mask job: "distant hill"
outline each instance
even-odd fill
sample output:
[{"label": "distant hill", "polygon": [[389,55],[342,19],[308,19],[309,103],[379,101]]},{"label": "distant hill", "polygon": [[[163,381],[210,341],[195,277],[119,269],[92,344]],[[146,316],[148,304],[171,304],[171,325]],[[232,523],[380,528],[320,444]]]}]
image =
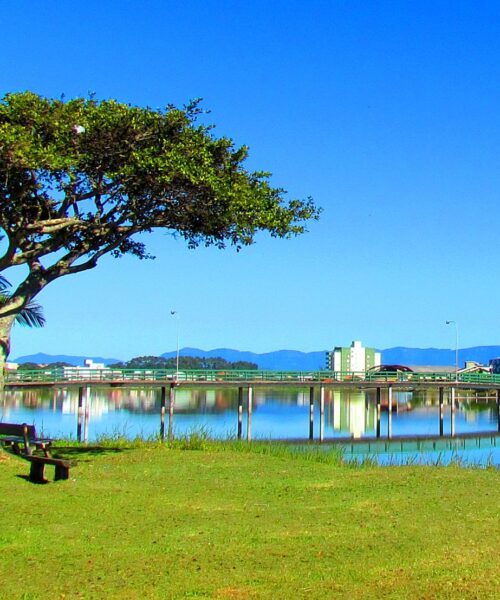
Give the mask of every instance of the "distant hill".
[{"label": "distant hill", "polygon": [[[260,354],[223,348],[206,351],[195,348],[184,348],[179,352],[183,355],[214,357],[219,356],[231,362],[242,360],[246,360],[256,363],[261,369],[290,370],[317,370],[325,367],[325,360],[326,350],[306,353],[292,350],[283,350]],[[394,347],[382,351],[382,363],[387,364],[451,366],[455,365],[455,349],[447,349]],[[468,348],[459,349],[459,361],[461,365],[466,361],[471,360],[488,365],[490,359],[500,357],[500,346],[480,346]],[[169,352],[162,355],[169,358],[175,356],[176,352]]]},{"label": "distant hill", "polygon": [[[206,351],[196,348],[185,347],[180,350],[181,356],[207,357],[211,358],[220,357],[230,362],[243,361],[255,362],[260,369],[289,370],[318,370],[325,367],[325,356],[326,350],[307,353],[293,350],[281,350],[262,354],[225,348],[220,348]],[[447,349],[394,347],[382,351],[382,363],[387,364],[451,366],[455,365],[455,350]],[[84,360],[88,358],[106,365],[124,361],[123,359],[89,356],[51,355],[43,353],[18,357],[13,361],[19,363],[32,362],[40,364],[45,364],[55,362],[66,362],[76,366],[84,364]],[[473,360],[487,365],[490,359],[500,357],[500,346],[479,346],[459,350],[459,362],[461,366],[466,360]],[[160,355],[166,358],[176,357],[176,350]]]},{"label": "distant hill", "polygon": [[75,366],[83,366],[86,359],[91,359],[97,363],[103,363],[106,365],[119,362],[119,359],[111,358],[106,358],[95,356],[84,356],[62,355],[53,355],[42,353],[37,353],[37,354],[22,356],[15,359],[12,361],[20,364],[30,362],[38,364],[48,364],[56,362],[65,362]]},{"label": "distant hill", "polygon": [[[260,369],[287,370],[316,370],[324,368],[325,364],[325,351],[319,351],[307,353],[291,350],[282,350],[260,354],[247,351],[241,351],[224,348],[215,349],[207,351],[195,348],[186,347],[181,349],[180,354],[184,356],[205,357],[213,358],[220,357],[230,362],[244,361],[248,361],[256,363]],[[177,352],[173,351],[161,355],[166,358],[171,358],[175,356]]]},{"label": "distant hill", "polygon": [[[394,347],[382,351],[382,363],[387,364],[420,365],[455,365],[456,356],[454,350],[430,348],[426,349],[399,347]],[[488,364],[490,359],[500,357],[500,346],[479,346],[469,348],[459,349],[459,364],[462,365],[466,361],[475,361],[484,364]]]}]

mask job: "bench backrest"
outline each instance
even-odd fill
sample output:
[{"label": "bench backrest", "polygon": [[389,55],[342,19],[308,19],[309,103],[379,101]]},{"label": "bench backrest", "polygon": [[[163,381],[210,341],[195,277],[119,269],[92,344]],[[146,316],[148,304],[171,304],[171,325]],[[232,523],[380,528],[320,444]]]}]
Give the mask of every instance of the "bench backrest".
[{"label": "bench backrest", "polygon": [[0,435],[7,436],[21,436],[30,440],[36,439],[36,433],[34,425],[1,423],[0,423]]}]

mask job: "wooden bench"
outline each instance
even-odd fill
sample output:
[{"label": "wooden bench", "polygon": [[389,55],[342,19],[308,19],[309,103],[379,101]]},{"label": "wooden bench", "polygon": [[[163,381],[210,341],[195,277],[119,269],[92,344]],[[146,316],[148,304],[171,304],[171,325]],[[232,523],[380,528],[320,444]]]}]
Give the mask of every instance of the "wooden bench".
[{"label": "wooden bench", "polygon": [[35,426],[24,423],[22,424],[0,423],[0,442],[6,446],[11,447],[14,453],[25,457],[33,455],[33,447],[43,451],[45,457],[50,457],[50,453],[49,449],[53,440],[46,438],[38,438],[36,432]]},{"label": "wooden bench", "polygon": [[32,483],[46,483],[44,470],[46,465],[55,465],[55,472],[54,481],[61,480],[65,480],[69,479],[69,469],[76,464],[72,461],[44,456],[25,455],[23,457],[31,463],[30,468],[30,473],[29,478]]},{"label": "wooden bench", "polygon": [[[35,483],[46,483],[45,474],[45,465],[53,465],[55,469],[54,481],[69,479],[69,468],[77,464],[69,460],[52,457],[49,450],[53,440],[49,438],[38,438],[36,432],[35,427],[25,424],[20,424],[0,423],[0,443],[11,448],[15,454],[30,462],[30,471],[29,480]],[[33,449],[35,449],[43,451],[44,456],[33,455]]]}]

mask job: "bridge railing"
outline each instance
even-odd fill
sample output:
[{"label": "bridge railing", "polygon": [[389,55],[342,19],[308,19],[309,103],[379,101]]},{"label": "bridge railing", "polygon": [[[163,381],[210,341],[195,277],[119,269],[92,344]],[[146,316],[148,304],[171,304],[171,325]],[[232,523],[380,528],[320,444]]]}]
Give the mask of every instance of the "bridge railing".
[{"label": "bridge railing", "polygon": [[451,383],[455,382],[464,383],[500,383],[500,374],[496,374],[480,372],[470,372],[458,373],[458,375],[454,372],[430,372],[382,371],[378,372],[366,373],[365,381],[404,382],[446,382]]},{"label": "bridge railing", "polygon": [[194,370],[180,369],[177,373],[176,369],[118,369],[114,368],[96,369],[79,368],[69,369],[52,369],[22,370],[8,371],[6,375],[6,383],[57,383],[85,381],[109,383],[110,382],[171,382],[175,381],[192,382],[241,382],[250,381],[302,383],[313,382],[378,382],[440,382],[485,383],[500,384],[500,374],[482,373],[458,373],[458,379],[455,372],[433,372],[429,373],[398,371],[362,372],[335,372],[323,370],[311,371],[238,370]]},{"label": "bridge railing", "polygon": [[253,370],[189,369],[121,369],[110,368],[103,369],[63,369],[44,369],[7,371],[6,383],[41,383],[90,381],[107,383],[112,382],[150,382],[154,381],[165,382],[181,381],[188,382],[239,382],[252,381],[301,383],[314,382],[358,381],[363,382],[434,382],[489,383],[500,384],[500,375],[488,373],[459,373],[458,376],[452,372],[421,373],[402,371],[390,371],[361,373],[353,371],[275,371],[263,369]]},{"label": "bridge railing", "polygon": [[[329,371],[307,371],[239,370],[214,370],[202,369],[198,370],[176,369],[118,369],[114,368],[102,369],[59,369],[18,370],[6,372],[6,383],[35,383],[91,381],[95,382],[126,381],[168,381],[201,382],[212,381],[216,382],[249,381],[259,380],[273,382],[295,381],[299,382],[329,380],[333,378],[340,380],[352,380],[354,373],[333,373]],[[356,378],[361,380],[361,373]]]}]

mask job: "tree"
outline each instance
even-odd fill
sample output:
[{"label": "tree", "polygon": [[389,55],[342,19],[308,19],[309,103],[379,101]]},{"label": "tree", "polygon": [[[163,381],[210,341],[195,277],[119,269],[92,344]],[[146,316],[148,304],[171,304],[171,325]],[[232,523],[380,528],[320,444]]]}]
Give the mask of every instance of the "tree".
[{"label": "tree", "polygon": [[30,92],[5,95],[0,101],[0,231],[3,253],[0,258],[0,272],[13,267],[24,266],[24,277],[0,309],[0,371],[8,352],[11,326],[14,319],[48,284],[61,277],[94,268],[102,256],[109,254],[115,257],[130,253],[141,259],[152,258],[136,236],[158,228],[183,237],[191,248],[204,244],[224,248],[228,243],[239,248],[252,243],[256,232],[263,229],[279,239],[302,233],[308,220],[318,218],[319,211],[311,199],[285,201],[285,191],[271,186],[267,172],[250,172],[244,168],[247,147],[236,148],[230,138],[213,136],[213,128],[199,123],[202,111],[196,101],[181,109],[170,105],[163,111],[125,105],[112,100],[76,99],[68,101],[47,99]]},{"label": "tree", "polygon": [[[32,300],[30,300],[15,314],[14,321],[21,325],[31,327],[42,327],[45,323],[45,318],[43,314],[41,306]],[[10,291],[9,293],[10,284],[6,278],[0,275],[0,310],[10,302]],[[4,340],[0,339],[0,344],[5,353],[6,357],[8,354],[8,347],[4,347]]]},{"label": "tree", "polygon": [[[253,370],[257,369],[257,364],[245,361],[230,362],[220,357],[213,358],[185,356],[179,356],[179,366],[184,369],[235,370],[235,369],[246,370]],[[111,368],[136,369],[175,369],[177,365],[176,357],[169,358],[152,356],[141,356],[135,357],[124,363],[122,362],[109,365]]]},{"label": "tree", "polygon": [[121,362],[108,365],[112,368],[133,369],[157,369],[168,368],[167,364],[167,360],[163,357],[151,356],[138,356],[140,357],[135,357],[130,360],[126,362]]},{"label": "tree", "polygon": [[69,363],[62,361],[58,361],[49,363],[42,366],[39,364],[31,362],[22,363],[18,365],[18,370],[45,370],[49,369],[52,370],[57,369],[61,369],[65,367],[70,367],[74,366]]}]

